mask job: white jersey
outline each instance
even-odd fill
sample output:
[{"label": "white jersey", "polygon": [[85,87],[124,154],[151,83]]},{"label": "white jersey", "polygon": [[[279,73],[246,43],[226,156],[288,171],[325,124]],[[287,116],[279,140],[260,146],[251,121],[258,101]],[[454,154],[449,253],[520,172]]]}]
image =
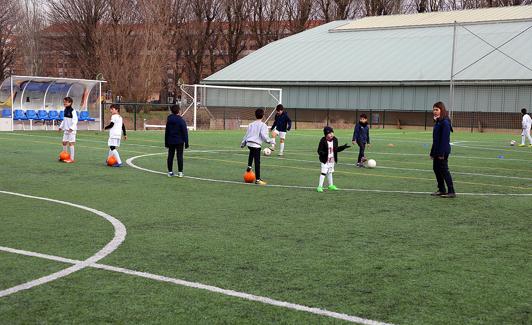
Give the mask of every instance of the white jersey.
[{"label": "white jersey", "polygon": [[71,130],[75,132],[77,129],[78,118],[76,110],[72,110],[72,118],[66,117],[65,116],[59,127],[60,129],[64,130],[65,134],[68,130]]},{"label": "white jersey", "polygon": [[328,147],[328,156],[327,163],[334,163],[334,149],[333,145],[334,145],[333,141],[327,141]]},{"label": "white jersey", "polygon": [[121,139],[122,135],[122,128],[123,122],[122,117],[118,114],[113,114],[111,117],[111,122],[114,123],[112,128],[110,129],[109,130],[109,138],[112,139]]},{"label": "white jersey", "polygon": [[532,119],[529,114],[524,114],[522,120],[522,128],[525,129],[530,129],[532,126]]}]

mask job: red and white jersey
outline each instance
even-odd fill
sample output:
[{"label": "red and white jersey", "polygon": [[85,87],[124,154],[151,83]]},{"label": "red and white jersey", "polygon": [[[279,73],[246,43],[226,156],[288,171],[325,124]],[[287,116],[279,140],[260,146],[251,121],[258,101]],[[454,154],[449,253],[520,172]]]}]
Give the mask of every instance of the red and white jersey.
[{"label": "red and white jersey", "polygon": [[330,163],[334,163],[334,152],[333,141],[327,141],[328,147],[328,157],[327,162]]}]

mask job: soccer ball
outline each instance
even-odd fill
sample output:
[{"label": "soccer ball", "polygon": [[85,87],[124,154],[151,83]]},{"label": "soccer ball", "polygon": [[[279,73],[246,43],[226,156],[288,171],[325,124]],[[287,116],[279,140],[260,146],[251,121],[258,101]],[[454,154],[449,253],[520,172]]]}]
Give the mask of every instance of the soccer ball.
[{"label": "soccer ball", "polygon": [[116,164],[117,163],[117,159],[113,156],[109,156],[107,160],[107,164],[108,166],[112,166]]},{"label": "soccer ball", "polygon": [[263,152],[265,156],[270,156],[272,152],[271,149],[267,148],[266,147],[263,151]]},{"label": "soccer ball", "polygon": [[245,182],[247,183],[251,183],[255,182],[256,178],[256,177],[253,171],[248,171],[244,173],[243,177]]},{"label": "soccer ball", "polygon": [[511,140],[510,142],[510,146],[515,146],[516,145],[516,141],[515,140]]},{"label": "soccer ball", "polygon": [[377,165],[376,161],[373,159],[369,159],[367,162],[367,167],[370,168],[375,168]]},{"label": "soccer ball", "polygon": [[59,156],[59,159],[62,161],[69,160],[70,158],[70,156],[68,152],[64,151],[62,151]]}]

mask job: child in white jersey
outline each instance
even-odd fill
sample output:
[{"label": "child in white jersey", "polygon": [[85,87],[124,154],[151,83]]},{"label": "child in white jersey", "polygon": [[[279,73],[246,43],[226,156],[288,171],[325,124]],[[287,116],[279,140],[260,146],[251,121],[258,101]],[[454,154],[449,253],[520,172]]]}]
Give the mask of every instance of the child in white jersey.
[{"label": "child in white jersey", "polygon": [[321,172],[319,180],[319,185],[317,188],[317,192],[323,192],[323,185],[326,176],[328,179],[329,184],[328,189],[334,191],[339,189],[333,184],[333,175],[335,163],[338,161],[337,153],[342,151],[350,147],[346,144],[338,147],[338,139],[334,136],[334,132],[332,127],[327,126],[323,128],[324,136],[320,140],[317,152],[318,152],[320,163],[321,161]]},{"label": "child in white jersey", "polygon": [[110,124],[105,127],[106,130],[109,129],[109,134],[108,145],[110,149],[109,151],[108,158],[114,156],[117,162],[112,167],[121,167],[122,163],[120,156],[117,149],[120,145],[120,142],[123,134],[125,140],[127,140],[127,136],[125,126],[122,118],[119,114],[120,109],[118,105],[113,104],[110,106],[111,120]]},{"label": "child in white jersey", "polygon": [[520,145],[518,146],[523,147],[525,146],[525,138],[528,138],[529,142],[530,142],[529,147],[532,147],[532,138],[530,134],[532,126],[532,119],[525,108],[524,107],[521,111],[522,115],[522,140]]},{"label": "child in white jersey", "polygon": [[78,118],[76,110],[72,108],[73,101],[71,97],[66,97],[63,99],[64,111],[64,117],[59,127],[58,131],[64,131],[63,136],[62,143],[64,152],[67,152],[67,145],[70,152],[70,158],[62,161],[68,163],[73,163],[75,158],[75,147],[77,128]]}]

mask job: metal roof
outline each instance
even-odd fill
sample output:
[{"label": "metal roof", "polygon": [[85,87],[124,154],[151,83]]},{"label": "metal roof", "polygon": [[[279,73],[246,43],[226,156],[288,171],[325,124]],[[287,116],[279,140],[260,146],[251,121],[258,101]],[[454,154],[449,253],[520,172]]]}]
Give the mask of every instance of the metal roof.
[{"label": "metal roof", "polygon": [[334,31],[355,31],[363,29],[396,28],[418,26],[428,26],[447,25],[452,24],[456,21],[462,23],[482,23],[508,21],[532,20],[532,6],[512,6],[508,7],[489,8],[439,12],[434,12],[402,15],[380,16],[366,17],[335,28]]},{"label": "metal roof", "polygon": [[[205,79],[203,83],[218,84],[288,84],[379,83],[441,82],[450,80],[453,37],[453,25],[442,26],[360,30],[356,32],[329,32],[335,28],[347,25],[349,21],[335,21],[271,43]],[[532,21],[519,21],[515,22],[486,23],[458,26],[456,40],[455,73],[479,59],[481,60],[456,76],[455,80],[472,81],[501,80],[532,80]],[[489,44],[499,48],[503,53],[493,49]]]}]

